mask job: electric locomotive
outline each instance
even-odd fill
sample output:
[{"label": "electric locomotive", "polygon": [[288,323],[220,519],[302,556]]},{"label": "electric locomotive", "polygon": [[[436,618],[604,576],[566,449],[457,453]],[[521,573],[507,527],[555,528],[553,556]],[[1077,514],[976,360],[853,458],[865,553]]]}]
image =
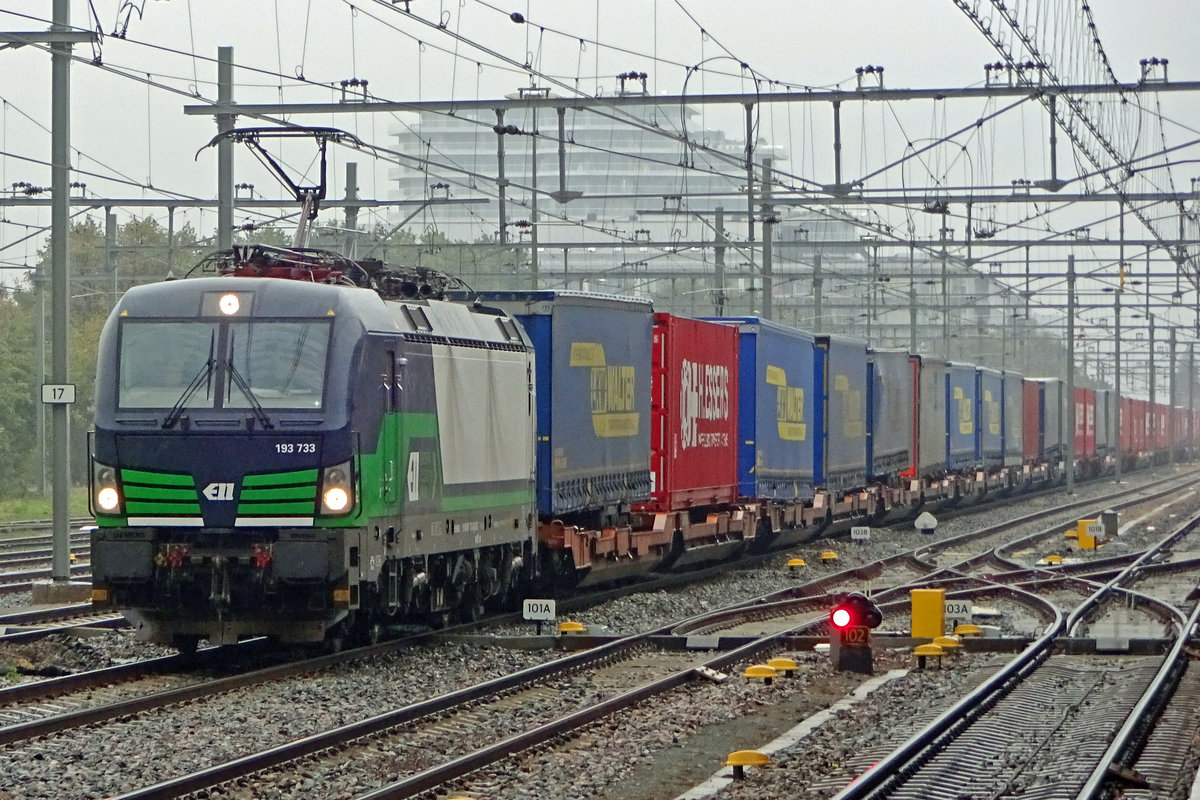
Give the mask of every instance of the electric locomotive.
[{"label": "electric locomotive", "polygon": [[287,642],[340,642],[347,636],[373,639],[387,618],[442,622],[512,600],[536,571],[533,350],[521,326],[501,311],[438,300],[449,279],[424,270],[402,275],[376,262],[352,262],[322,251],[247,246],[216,254],[203,268],[220,274],[135,287],[121,298],[102,331],[98,352],[95,428],[91,443],[91,499],[97,522],[91,545],[94,603],[125,607],[141,638],[191,649],[201,637],[220,644],[259,634]]}]

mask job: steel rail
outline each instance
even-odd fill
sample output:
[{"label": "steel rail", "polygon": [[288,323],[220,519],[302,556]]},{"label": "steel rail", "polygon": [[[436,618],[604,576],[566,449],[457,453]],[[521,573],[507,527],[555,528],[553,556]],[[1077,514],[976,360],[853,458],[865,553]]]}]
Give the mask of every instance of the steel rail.
[{"label": "steel rail", "polygon": [[109,800],[158,800],[177,797],[235,779],[358,739],[425,718],[501,693],[505,693],[583,668],[596,662],[611,660],[627,650],[644,644],[653,636],[667,632],[665,627],[654,631],[626,637],[491,680],[291,742],[114,797]]},{"label": "steel rail", "polygon": [[1186,648],[1195,639],[1197,622],[1200,618],[1200,604],[1196,604],[1185,622],[1181,632],[1159,671],[1121,727],[1089,777],[1076,796],[1076,800],[1093,800],[1101,796],[1106,786],[1112,779],[1112,766],[1131,766],[1150,729],[1177,686],[1190,658]]}]

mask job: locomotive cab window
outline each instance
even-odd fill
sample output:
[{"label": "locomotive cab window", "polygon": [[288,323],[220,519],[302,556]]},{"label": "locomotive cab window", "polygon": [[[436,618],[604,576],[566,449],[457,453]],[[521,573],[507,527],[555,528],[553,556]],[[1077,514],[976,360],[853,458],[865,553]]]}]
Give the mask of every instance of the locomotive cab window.
[{"label": "locomotive cab window", "polygon": [[123,408],[171,408],[194,381],[198,385],[193,397],[196,403],[212,405],[212,377],[209,366],[217,341],[218,325],[206,322],[148,321],[125,321],[121,327],[120,366],[118,389],[118,405]]},{"label": "locomotive cab window", "polygon": [[[316,409],[322,406],[327,351],[329,343],[329,323],[325,321],[262,321],[249,324],[230,324],[230,364],[251,390],[253,397],[264,408]],[[248,408],[254,404],[232,380],[225,384],[224,406],[234,408]]]},{"label": "locomotive cab window", "polygon": [[225,408],[318,409],[322,408],[331,328],[330,320],[232,320],[228,322],[144,320],[123,320],[120,333],[120,360],[118,370],[118,407],[125,409],[171,408],[180,404],[190,408]]}]

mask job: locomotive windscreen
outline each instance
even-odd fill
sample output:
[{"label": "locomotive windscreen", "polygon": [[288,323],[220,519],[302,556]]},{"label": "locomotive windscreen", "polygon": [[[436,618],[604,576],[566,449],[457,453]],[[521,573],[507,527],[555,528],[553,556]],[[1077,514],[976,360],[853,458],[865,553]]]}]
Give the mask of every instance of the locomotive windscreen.
[{"label": "locomotive windscreen", "polygon": [[330,320],[280,320],[194,321],[123,319],[120,332],[119,390],[118,406],[124,409],[147,408],[171,408],[179,402],[194,382],[198,384],[186,401],[189,408],[251,408],[254,404],[239,384],[245,385],[261,408],[317,410],[322,407],[331,325]]}]

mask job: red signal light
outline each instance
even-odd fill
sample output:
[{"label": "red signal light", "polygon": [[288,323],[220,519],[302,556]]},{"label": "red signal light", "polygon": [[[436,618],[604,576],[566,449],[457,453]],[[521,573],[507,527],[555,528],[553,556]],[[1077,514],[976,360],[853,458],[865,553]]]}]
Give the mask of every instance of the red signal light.
[{"label": "red signal light", "polygon": [[850,625],[853,620],[853,616],[850,610],[844,606],[838,606],[831,612],[831,621],[834,627],[841,629]]},{"label": "red signal light", "polygon": [[830,611],[830,623],[835,630],[842,631],[854,627],[861,627],[874,628],[880,625],[882,619],[882,615],[878,607],[868,598],[860,593],[854,592],[845,596]]}]

